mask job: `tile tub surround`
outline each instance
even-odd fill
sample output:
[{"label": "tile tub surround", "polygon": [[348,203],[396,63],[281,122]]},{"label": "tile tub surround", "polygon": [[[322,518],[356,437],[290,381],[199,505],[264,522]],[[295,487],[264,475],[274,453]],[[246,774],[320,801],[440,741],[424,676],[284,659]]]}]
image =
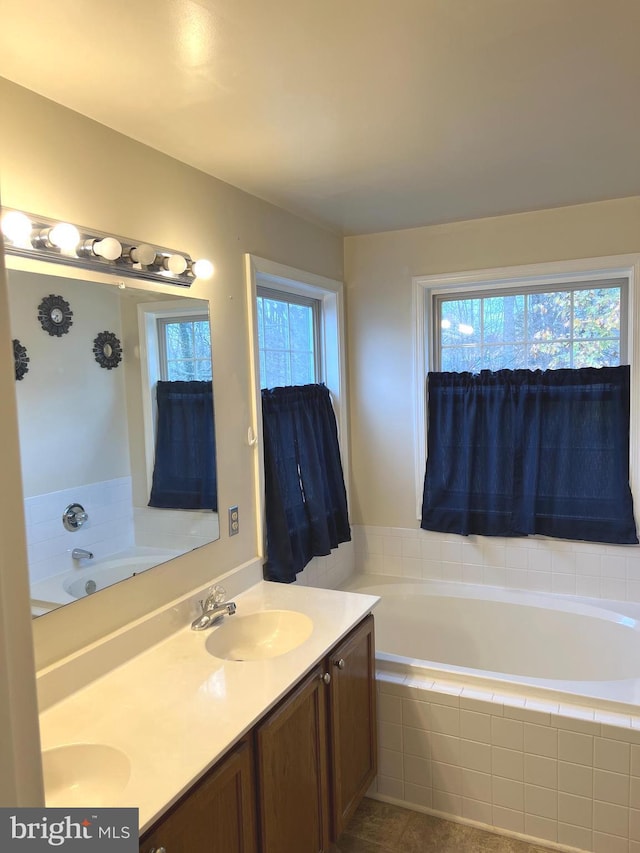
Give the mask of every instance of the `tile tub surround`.
[{"label": "tile tub surround", "polygon": [[617,600],[640,602],[640,546],[620,546],[542,538],[510,538],[471,536],[467,537],[421,530],[417,520],[415,528],[401,528],[361,525],[352,526],[356,571],[370,573],[471,583]]},{"label": "tile tub surround", "polygon": [[[36,583],[75,568],[70,552],[74,548],[84,548],[102,556],[126,550],[135,544],[130,477],[124,477],[25,498],[25,517],[30,581]],[[62,514],[67,506],[76,502],[82,504],[89,515],[89,521],[78,530],[71,532],[65,530],[62,523]]]},{"label": "tile tub surround", "polygon": [[338,588],[349,580],[355,573],[355,554],[354,543],[351,541],[342,543],[327,556],[319,557],[314,557],[296,577],[295,583],[299,585],[329,589]]},{"label": "tile tub surround", "polygon": [[535,843],[602,853],[640,853],[640,717],[535,699],[474,689],[453,680],[434,681],[378,670],[379,773],[370,795],[396,804],[526,838]]}]

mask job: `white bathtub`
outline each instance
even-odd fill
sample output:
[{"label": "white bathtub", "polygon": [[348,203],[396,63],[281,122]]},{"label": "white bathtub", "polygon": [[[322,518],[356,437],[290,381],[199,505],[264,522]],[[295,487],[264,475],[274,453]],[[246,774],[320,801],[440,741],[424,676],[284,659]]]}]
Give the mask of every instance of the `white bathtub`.
[{"label": "white bathtub", "polygon": [[87,561],[83,568],[66,576],[63,582],[63,589],[74,598],[80,598],[131,577],[175,556],[173,552],[164,552],[157,555],[131,553],[126,556],[118,556],[96,562]]},{"label": "white bathtub", "polygon": [[405,581],[401,579],[364,574],[354,577],[345,588],[382,597],[375,611],[378,666],[390,671],[429,676],[435,679],[450,677],[478,687],[520,690],[527,695],[541,695],[611,709],[613,703],[640,704],[640,604],[608,601],[436,581]]},{"label": "white bathtub", "polygon": [[179,556],[183,551],[143,546],[133,546],[127,550],[103,557],[97,556],[91,560],[82,560],[78,566],[66,572],[50,577],[31,586],[32,611],[34,615],[40,615],[63,604],[69,603],[145,571],[150,568]]}]

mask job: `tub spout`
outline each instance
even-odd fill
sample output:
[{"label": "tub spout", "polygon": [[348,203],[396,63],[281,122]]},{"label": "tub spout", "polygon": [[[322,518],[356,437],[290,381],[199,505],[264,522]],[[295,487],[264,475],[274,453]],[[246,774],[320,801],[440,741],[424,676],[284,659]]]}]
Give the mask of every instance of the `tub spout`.
[{"label": "tub spout", "polygon": [[79,561],[82,559],[93,559],[94,555],[93,552],[80,548],[74,548],[72,551],[72,556],[73,560]]}]

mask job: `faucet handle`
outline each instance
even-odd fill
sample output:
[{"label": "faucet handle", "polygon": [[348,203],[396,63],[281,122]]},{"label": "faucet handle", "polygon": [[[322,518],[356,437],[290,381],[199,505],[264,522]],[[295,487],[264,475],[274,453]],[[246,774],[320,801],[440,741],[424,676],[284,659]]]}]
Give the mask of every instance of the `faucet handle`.
[{"label": "faucet handle", "polygon": [[215,585],[209,589],[209,598],[212,599],[214,604],[219,604],[225,601],[227,594],[225,589],[220,585]]},{"label": "faucet handle", "polygon": [[226,599],[226,591],[221,585],[216,585],[209,588],[207,598],[203,601],[199,601],[203,614],[213,610]]}]

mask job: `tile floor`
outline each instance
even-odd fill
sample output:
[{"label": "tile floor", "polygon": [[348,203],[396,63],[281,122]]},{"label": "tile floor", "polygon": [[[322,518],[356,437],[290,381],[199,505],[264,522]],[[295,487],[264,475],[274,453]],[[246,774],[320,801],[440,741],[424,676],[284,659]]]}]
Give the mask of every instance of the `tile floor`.
[{"label": "tile floor", "polygon": [[332,849],[332,853],[486,853],[550,853],[547,848],[481,830],[402,808],[365,797],[346,829]]}]

